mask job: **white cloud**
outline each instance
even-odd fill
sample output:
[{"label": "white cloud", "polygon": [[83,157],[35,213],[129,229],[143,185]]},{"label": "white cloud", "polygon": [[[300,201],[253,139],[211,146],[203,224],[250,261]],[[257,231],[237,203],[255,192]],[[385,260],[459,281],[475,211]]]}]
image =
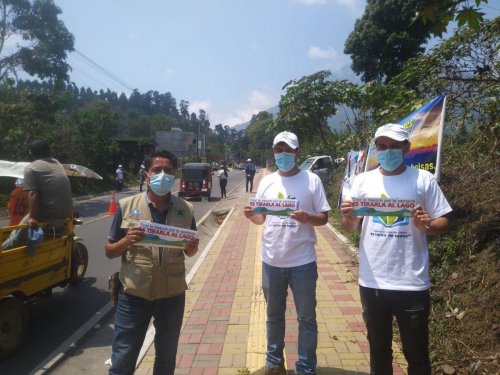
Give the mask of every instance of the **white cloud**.
[{"label": "white cloud", "polygon": [[319,47],[315,46],[311,46],[308,51],[307,54],[308,58],[313,59],[311,60],[322,59],[335,60],[339,58],[339,54],[336,50],[331,47],[327,48],[329,49],[324,50]]},{"label": "white cloud", "polygon": [[231,126],[231,127],[236,125],[250,121],[253,115],[277,105],[279,101],[279,95],[274,93],[272,89],[266,88],[262,90],[256,89],[250,92],[242,105],[237,109],[231,113],[219,114],[215,113],[210,115],[210,121],[212,125],[221,124]]},{"label": "white cloud", "polygon": [[307,53],[308,58],[312,60],[323,60],[317,64],[322,64],[316,68],[319,69],[326,69],[331,70],[333,74],[339,77],[343,77],[347,72],[353,73],[350,69],[351,61],[349,57],[343,53],[339,53],[331,47],[327,49],[322,49],[316,46],[311,46]]},{"label": "white cloud", "polygon": [[199,114],[199,110],[201,109],[206,110],[207,114],[211,106],[211,104],[210,100],[196,100],[192,102],[190,102],[189,108],[189,112],[192,113],[194,112],[198,117]]}]

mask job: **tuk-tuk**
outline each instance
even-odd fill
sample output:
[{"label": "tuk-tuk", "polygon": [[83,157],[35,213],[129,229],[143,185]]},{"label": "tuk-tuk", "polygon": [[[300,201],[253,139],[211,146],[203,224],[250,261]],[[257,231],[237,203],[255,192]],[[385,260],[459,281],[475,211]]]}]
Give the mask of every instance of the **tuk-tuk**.
[{"label": "tuk-tuk", "polygon": [[183,198],[190,197],[198,197],[202,200],[205,196],[208,202],[211,200],[212,176],[211,164],[207,163],[185,163],[181,169],[181,176],[178,196]]},{"label": "tuk-tuk", "polygon": [[[25,243],[6,249],[2,249],[2,244],[14,230],[27,230],[28,224],[0,227],[0,359],[12,354],[22,345],[28,333],[29,327],[29,313],[28,304],[38,298],[45,298],[51,296],[53,287],[63,287],[67,285],[75,285],[82,281],[86,272],[88,263],[88,251],[82,240],[74,234],[74,226],[82,223],[76,219],[70,218],[65,221],[65,230],[58,233],[46,230],[42,242],[36,245],[33,252],[29,252]],[[22,178],[23,170],[28,163],[0,161],[0,177]],[[65,171],[70,176],[102,178],[94,172],[84,167],[70,164],[64,164]]]}]

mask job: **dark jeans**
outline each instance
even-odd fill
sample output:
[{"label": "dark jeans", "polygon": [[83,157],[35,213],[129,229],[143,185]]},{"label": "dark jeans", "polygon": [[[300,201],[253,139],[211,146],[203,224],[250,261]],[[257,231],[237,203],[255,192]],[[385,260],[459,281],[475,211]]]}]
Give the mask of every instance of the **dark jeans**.
[{"label": "dark jeans", "polygon": [[363,317],[367,327],[370,350],[370,359],[371,375],[392,375],[392,320],[395,315],[398,324],[405,357],[408,363],[408,375],[431,375],[431,368],[429,354],[429,339],[428,318],[430,310],[430,298],[429,291],[398,291],[367,288],[360,286],[360,293],[363,310]]},{"label": "dark jeans", "polygon": [[252,192],[253,188],[253,184],[254,174],[246,174],[246,192],[248,192],[250,187],[250,192]]},{"label": "dark jeans", "polygon": [[116,189],[118,192],[122,191],[123,185],[123,180],[117,179],[116,182]]},{"label": "dark jeans", "polygon": [[226,193],[227,179],[220,179],[220,183],[221,197],[222,198],[226,197]]},{"label": "dark jeans", "polygon": [[137,359],[147,330],[152,317],[154,317],[155,337],[154,341],[156,354],[153,375],[174,375],[178,343],[184,311],[185,299],[185,294],[173,297],[150,301],[126,294],[120,291],[115,314],[115,328],[112,349],[112,365],[109,371],[109,375],[130,375],[134,373]]}]

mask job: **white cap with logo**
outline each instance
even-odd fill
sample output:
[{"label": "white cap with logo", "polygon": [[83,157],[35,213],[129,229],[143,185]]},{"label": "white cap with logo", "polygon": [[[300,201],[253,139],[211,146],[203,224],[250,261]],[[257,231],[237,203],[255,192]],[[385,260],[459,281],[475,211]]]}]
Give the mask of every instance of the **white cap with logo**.
[{"label": "white cap with logo", "polygon": [[384,136],[392,139],[398,141],[405,141],[409,140],[409,133],[402,125],[390,123],[382,126],[378,128],[376,132],[374,138],[374,142],[380,137]]},{"label": "white cap with logo", "polygon": [[273,147],[277,145],[278,143],[283,142],[285,143],[293,149],[297,149],[299,146],[299,142],[297,136],[293,133],[286,131],[279,133],[274,139],[273,143]]}]

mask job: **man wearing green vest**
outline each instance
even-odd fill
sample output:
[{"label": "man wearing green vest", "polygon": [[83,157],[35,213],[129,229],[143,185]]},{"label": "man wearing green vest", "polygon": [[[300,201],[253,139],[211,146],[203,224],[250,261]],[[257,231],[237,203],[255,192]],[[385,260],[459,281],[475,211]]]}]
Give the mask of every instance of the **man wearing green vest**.
[{"label": "man wearing green vest", "polygon": [[145,192],[120,200],[105,247],[107,258],[121,257],[120,281],[121,287],[118,296],[115,315],[115,327],[112,351],[110,375],[128,375],[134,373],[136,363],[150,320],[154,316],[156,354],[153,375],[174,374],[177,349],[184,311],[186,289],[184,255],[191,257],[198,251],[198,238],[191,240],[184,249],[149,247],[142,246],[140,241],[144,239],[144,229],[138,225],[140,219],[177,227],[196,230],[196,225],[191,204],[177,197],[173,196],[171,192],[175,179],[176,158],[170,153],[164,151],[153,154],[146,164],[146,178],[147,188]]}]

